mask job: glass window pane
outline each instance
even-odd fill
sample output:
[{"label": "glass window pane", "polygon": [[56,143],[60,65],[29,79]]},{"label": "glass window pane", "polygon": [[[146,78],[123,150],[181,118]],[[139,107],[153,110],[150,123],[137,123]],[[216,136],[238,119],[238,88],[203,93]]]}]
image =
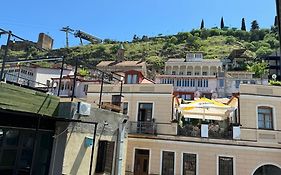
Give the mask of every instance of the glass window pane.
[{"label": "glass window pane", "polygon": [[7,130],[6,133],[5,137],[6,141],[6,145],[12,146],[16,146],[18,144],[19,132],[18,130]]},{"label": "glass window pane", "polygon": [[190,154],[184,153],[183,156],[183,175],[196,175],[196,155],[194,154]]},{"label": "glass window pane", "polygon": [[219,157],[219,175],[233,175],[233,158],[229,157]]},{"label": "glass window pane", "polygon": [[162,156],[162,175],[173,175],[174,173],[174,152],[171,152],[163,151]]},{"label": "glass window pane", "polygon": [[0,166],[6,166],[10,167],[14,166],[16,158],[17,152],[17,150],[3,150],[2,157],[0,162]]},{"label": "glass window pane", "polygon": [[272,113],[272,108],[268,107],[259,107],[258,110],[258,127],[261,128],[269,129],[273,129],[272,122],[273,124],[272,116],[273,118]]}]

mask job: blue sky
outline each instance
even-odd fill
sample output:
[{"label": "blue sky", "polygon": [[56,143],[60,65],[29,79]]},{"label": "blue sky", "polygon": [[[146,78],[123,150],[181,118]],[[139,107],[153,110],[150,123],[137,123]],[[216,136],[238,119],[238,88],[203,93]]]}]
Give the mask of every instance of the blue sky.
[{"label": "blue sky", "polygon": [[[201,19],[204,19],[206,28],[220,26],[220,19],[223,15],[225,24],[227,26],[240,28],[241,22],[241,18],[245,17],[247,29],[250,29],[250,22],[256,18],[262,28],[268,28],[273,24],[275,13],[275,0],[137,0],[84,0],[80,1],[68,0],[8,0],[1,2],[0,13],[0,28],[11,30],[16,34],[26,39],[37,41],[38,34],[41,32],[47,33],[55,39],[54,46],[57,48],[65,46],[65,37],[64,33],[58,30],[64,26],[69,26],[74,29],[85,31],[102,39],[108,38],[122,41],[131,40],[134,34],[141,36],[144,35],[153,36],[159,34],[174,34],[184,31],[189,31],[194,28],[199,28]],[[79,40],[70,35],[70,45],[79,45]],[[5,37],[1,37],[0,43],[3,44]]]}]

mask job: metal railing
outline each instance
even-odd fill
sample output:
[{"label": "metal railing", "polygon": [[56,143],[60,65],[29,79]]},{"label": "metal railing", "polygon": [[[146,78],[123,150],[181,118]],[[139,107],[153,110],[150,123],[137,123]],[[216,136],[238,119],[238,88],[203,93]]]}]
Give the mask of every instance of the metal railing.
[{"label": "metal railing", "polygon": [[[218,125],[213,124],[209,124],[208,127],[208,138],[221,139],[232,139],[232,127],[228,126],[229,127],[221,127]],[[179,126],[178,129],[178,135],[182,136],[197,137],[201,137],[201,127],[202,126],[198,125],[187,124],[182,127]]]},{"label": "metal railing", "polygon": [[4,79],[6,79],[6,82],[12,84],[18,85],[24,87],[31,88],[31,89],[40,91],[44,92],[48,92],[49,87],[50,89],[49,85],[32,80],[31,80],[27,78],[23,77],[13,74],[6,72],[4,72]]},{"label": "metal railing", "polygon": [[156,135],[157,133],[157,124],[154,122],[149,122],[139,121],[137,122],[130,122],[129,131],[129,133],[136,134],[149,134]]}]

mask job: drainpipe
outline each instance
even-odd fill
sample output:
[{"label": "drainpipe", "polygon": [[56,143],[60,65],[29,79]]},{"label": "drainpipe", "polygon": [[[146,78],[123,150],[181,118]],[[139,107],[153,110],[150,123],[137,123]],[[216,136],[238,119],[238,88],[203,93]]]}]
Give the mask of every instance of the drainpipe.
[{"label": "drainpipe", "polygon": [[117,150],[118,152],[117,156],[118,154],[117,161],[117,175],[122,175],[123,170],[122,168],[122,164],[124,157],[125,154],[124,151],[125,142],[124,144],[125,137],[126,125],[128,119],[126,118],[124,118],[122,122],[122,123],[119,124],[118,135],[119,135],[118,144],[116,145],[120,145],[119,146]]}]

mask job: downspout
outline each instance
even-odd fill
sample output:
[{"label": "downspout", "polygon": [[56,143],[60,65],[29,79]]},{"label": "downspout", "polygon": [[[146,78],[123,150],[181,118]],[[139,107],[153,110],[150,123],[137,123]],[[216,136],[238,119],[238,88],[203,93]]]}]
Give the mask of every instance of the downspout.
[{"label": "downspout", "polygon": [[124,145],[125,129],[126,123],[123,122],[119,124],[119,128],[118,130],[120,135],[119,140],[119,150],[118,155],[117,159],[118,157],[117,164],[118,164],[117,171],[117,175],[122,175],[122,164],[124,156]]},{"label": "downspout", "polygon": [[117,174],[118,172],[118,166],[119,154],[118,149],[119,151],[119,136],[120,138],[119,133],[120,135],[119,131],[119,127],[117,130],[116,142],[117,140],[116,144],[115,153],[115,159],[114,166],[115,164],[114,169],[114,174]]},{"label": "downspout", "polygon": [[239,125],[241,125],[240,120],[240,94],[239,92],[237,96],[238,102],[238,121]]}]

